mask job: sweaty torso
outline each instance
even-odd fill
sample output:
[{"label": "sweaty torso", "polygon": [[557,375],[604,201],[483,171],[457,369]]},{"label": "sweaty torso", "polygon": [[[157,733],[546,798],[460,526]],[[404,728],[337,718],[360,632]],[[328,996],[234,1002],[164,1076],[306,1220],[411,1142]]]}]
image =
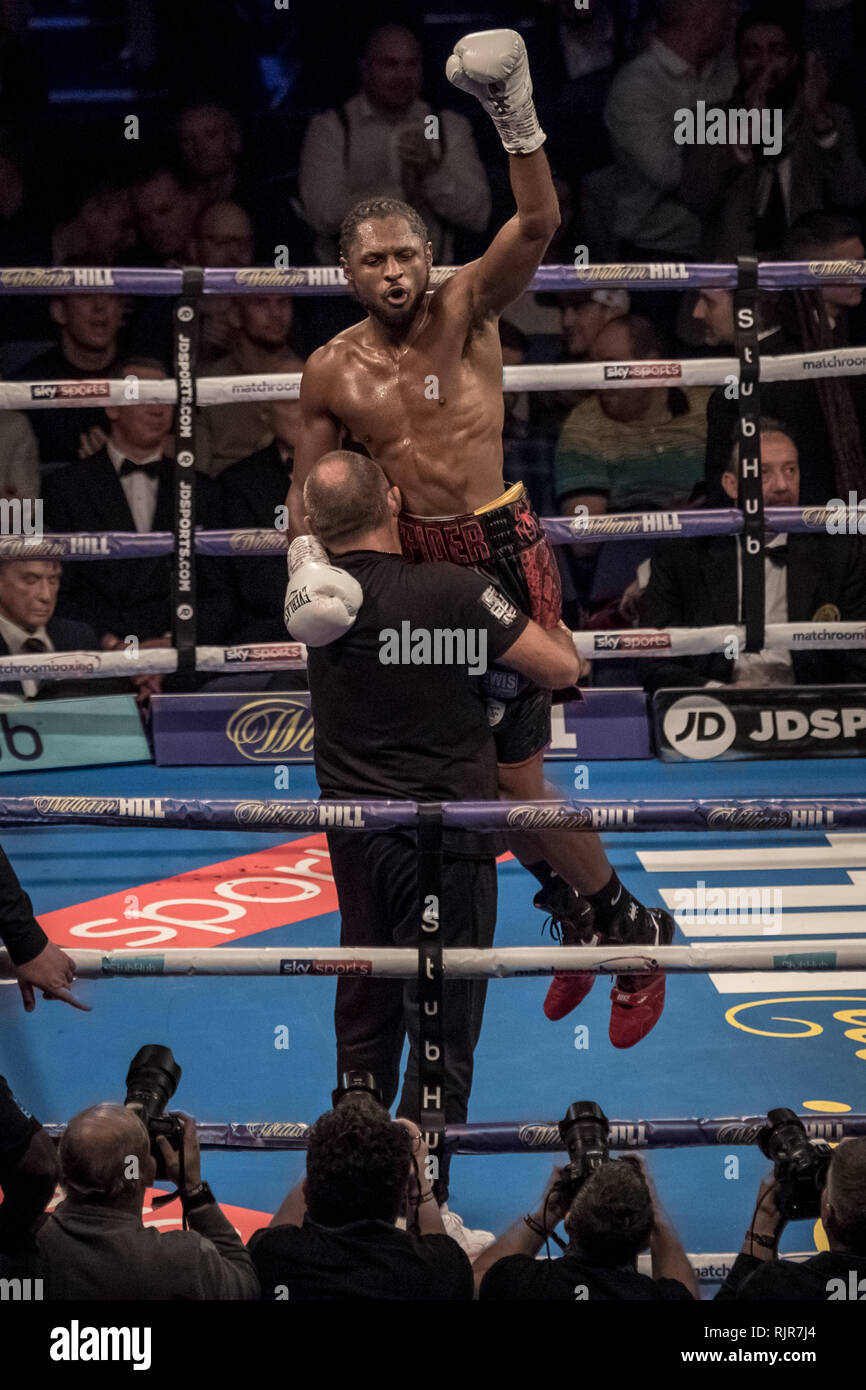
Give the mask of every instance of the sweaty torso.
[{"label": "sweaty torso", "polygon": [[426,316],[402,345],[381,344],[368,319],[339,335],[325,347],[319,370],[325,373],[328,410],[382,467],[391,483],[400,487],[405,511],[426,517],[464,514],[495,499],[502,491],[502,362],[497,323],[493,318],[468,328],[464,315],[453,312],[439,290],[428,297]]}]

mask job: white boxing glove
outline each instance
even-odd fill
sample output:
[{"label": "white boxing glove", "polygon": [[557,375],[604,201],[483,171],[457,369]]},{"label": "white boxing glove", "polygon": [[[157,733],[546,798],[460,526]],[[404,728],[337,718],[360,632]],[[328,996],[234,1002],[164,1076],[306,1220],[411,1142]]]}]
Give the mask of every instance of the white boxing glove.
[{"label": "white boxing glove", "polygon": [[332,566],[323,545],[314,536],[302,535],[293,540],[288,552],[289,582],[285,600],[284,617],[287,628],[294,639],[312,647],[324,646],[340,637],[353,626],[363,600],[363,591],[357,581],[345,570]]},{"label": "white boxing glove", "polygon": [[528,154],[539,148],[547,138],[540,128],[533,101],[527,51],[523,38],[515,30],[503,29],[473,33],[458,41],[446,64],[446,76],[453,84],[476,97],[492,117],[506,151],[511,154]]}]

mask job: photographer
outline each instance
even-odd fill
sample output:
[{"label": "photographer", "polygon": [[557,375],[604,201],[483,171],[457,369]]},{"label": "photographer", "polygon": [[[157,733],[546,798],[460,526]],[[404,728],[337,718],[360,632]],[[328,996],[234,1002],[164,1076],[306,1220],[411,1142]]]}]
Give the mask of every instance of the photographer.
[{"label": "photographer", "polygon": [[[133,1108],[105,1103],[80,1112],[70,1122],[60,1144],[61,1181],[67,1197],[36,1229],[35,1274],[43,1279],[46,1300],[255,1300],[260,1290],[249,1254],[200,1175],[200,1152],[193,1119],[184,1118],[183,1153],[185,1173],[181,1199],[191,1230],[162,1233],[142,1223],[143,1200],[158,1171],[147,1129]],[[158,1140],[168,1179],[179,1183],[180,1156],[161,1135]]]},{"label": "photographer", "polygon": [[764,1301],[769,1300],[828,1301],[866,1298],[866,1137],[843,1140],[832,1152],[820,1198],[820,1215],[830,1248],[799,1264],[780,1259],[777,1246],[787,1220],[778,1207],[786,1208],[776,1173],[761,1183],[753,1217],[736,1260],[716,1300]]},{"label": "photographer", "polygon": [[[330,1300],[472,1300],[472,1269],[466,1254],[445,1231],[428,1174],[428,1152],[417,1125],[406,1119],[393,1120],[371,1094],[356,1091],[341,1098],[332,1110],[321,1116],[309,1131],[305,1178],[290,1192],[267,1228],[254,1233],[249,1244],[266,1301],[325,1299]],[[407,1212],[410,1228],[417,1218],[417,1234],[398,1228],[398,1219]]]},{"label": "photographer", "polygon": [[[474,1274],[480,1300],[508,1301],[545,1300],[587,1301],[685,1300],[698,1296],[697,1280],[683,1248],[639,1159],[631,1156],[601,1163],[582,1183],[571,1204],[567,1206],[568,1187],[563,1181],[567,1169],[555,1168],[536,1211],[521,1217],[474,1262]],[[538,1259],[539,1252],[564,1216],[569,1243],[562,1258],[553,1260]],[[648,1246],[651,1250],[653,1277],[636,1272],[637,1255]]]}]

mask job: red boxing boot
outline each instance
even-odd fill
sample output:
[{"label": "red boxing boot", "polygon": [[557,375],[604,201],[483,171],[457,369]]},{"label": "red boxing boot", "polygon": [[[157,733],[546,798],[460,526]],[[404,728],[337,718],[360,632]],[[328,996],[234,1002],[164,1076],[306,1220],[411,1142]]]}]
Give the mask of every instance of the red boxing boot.
[{"label": "red boxing boot", "polygon": [[[611,993],[612,1003],[609,1032],[610,1040],[614,1047],[621,1049],[633,1047],[649,1033],[658,1021],[663,1011],[666,991],[666,975],[662,972],[649,975],[618,975]],[[671,916],[663,910],[643,908],[644,912],[651,918],[655,929],[655,941],[650,946],[670,945],[673,941],[675,925]]]}]

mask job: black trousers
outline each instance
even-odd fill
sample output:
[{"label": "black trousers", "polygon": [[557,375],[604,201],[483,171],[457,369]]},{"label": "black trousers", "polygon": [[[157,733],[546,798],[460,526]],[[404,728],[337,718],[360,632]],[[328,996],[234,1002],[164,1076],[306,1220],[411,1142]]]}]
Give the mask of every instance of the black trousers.
[{"label": "black trousers", "polygon": [[[327,836],[342,919],[341,946],[417,947],[420,917],[417,844],[413,835],[396,832],[356,833],[336,830]],[[337,983],[335,1014],[338,1077],[349,1068],[372,1072],[389,1109],[398,1092],[400,1058],[407,1033],[410,1049],[397,1115],[419,1121],[420,1113],[418,1062],[419,1014],[417,979],[340,978]],[[443,853],[440,916],[443,947],[491,948],[495,929],[497,890],[495,859],[458,859]],[[443,983],[442,1016],[446,1123],[465,1123],[472,1080],[474,1050],[480,1036],[487,985],[486,980],[456,980]],[[441,1158],[436,1193],[440,1203],[448,1198],[448,1155]]]}]

